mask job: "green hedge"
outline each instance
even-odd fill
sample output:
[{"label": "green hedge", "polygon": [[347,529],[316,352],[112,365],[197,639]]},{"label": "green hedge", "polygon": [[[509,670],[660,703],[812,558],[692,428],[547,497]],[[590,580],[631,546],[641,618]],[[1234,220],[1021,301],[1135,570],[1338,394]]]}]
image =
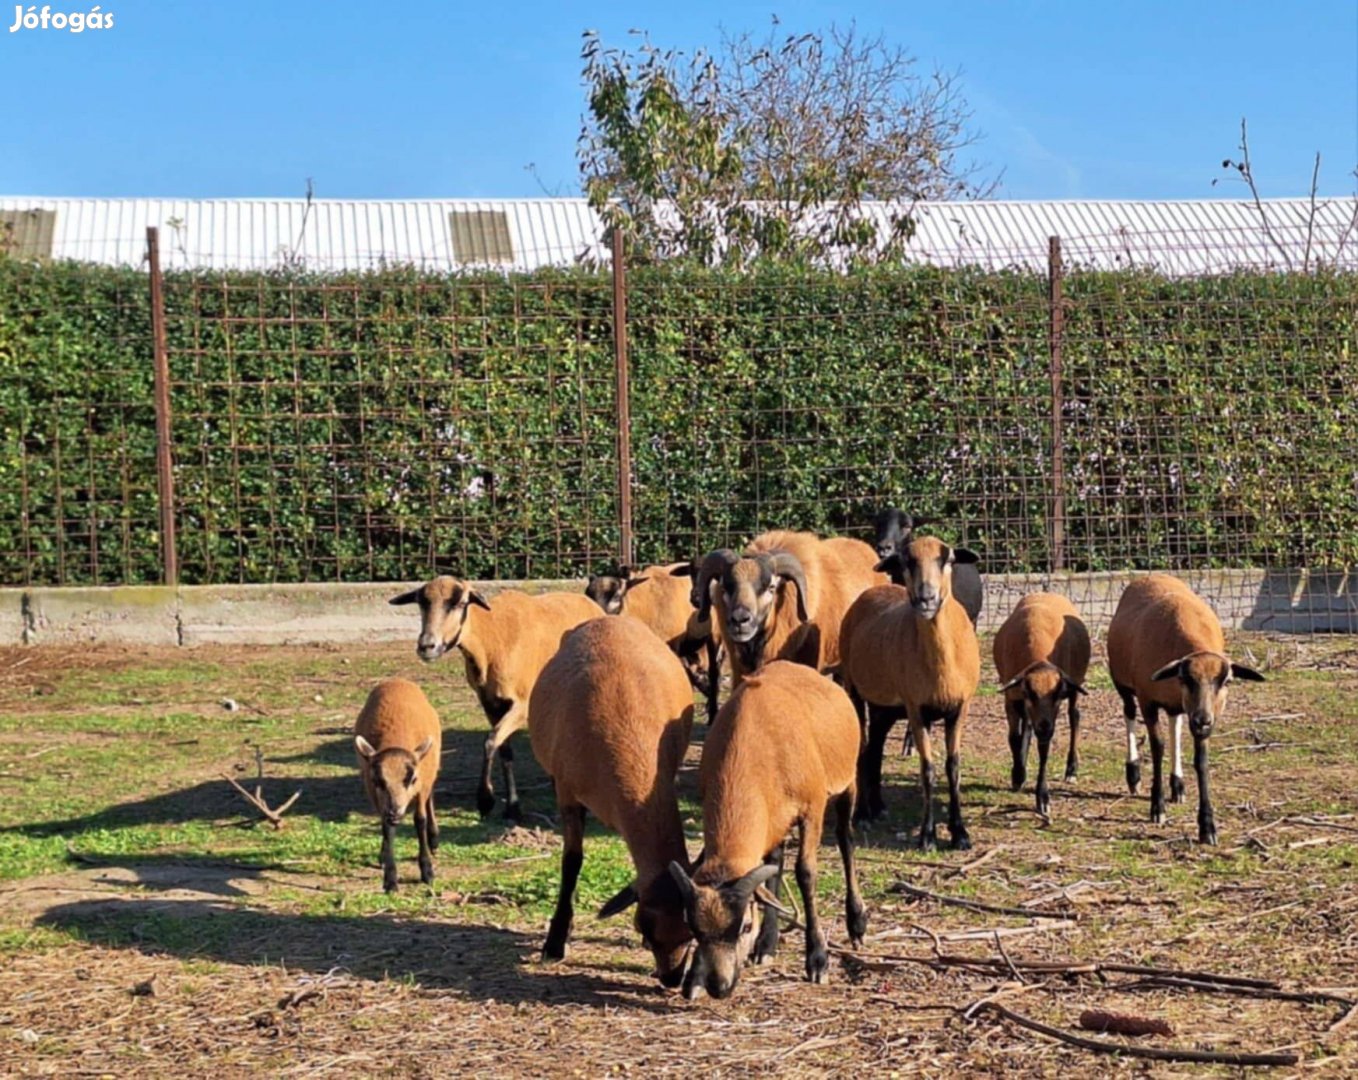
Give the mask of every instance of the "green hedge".
[{"label": "green hedge", "polygon": [[[181,579],[192,582],[406,579],[444,568],[480,578],[573,575],[608,561],[618,542],[610,281],[585,271],[459,277],[396,269],[364,274],[266,273],[169,274],[166,281]],[[944,519],[998,571],[1050,566],[1052,415],[1046,281],[1036,274],[898,267],[842,275],[768,266],[745,274],[672,268],[642,269],[629,277],[634,523],[641,559],[676,558],[777,525],[862,534],[873,507],[893,501]],[[1067,277],[1062,416],[1067,565],[1074,568],[1339,565],[1358,561],[1358,276],[1244,274],[1177,281],[1142,272],[1073,272]],[[155,582],[159,568],[148,298],[144,271],[0,260],[0,582]]]}]

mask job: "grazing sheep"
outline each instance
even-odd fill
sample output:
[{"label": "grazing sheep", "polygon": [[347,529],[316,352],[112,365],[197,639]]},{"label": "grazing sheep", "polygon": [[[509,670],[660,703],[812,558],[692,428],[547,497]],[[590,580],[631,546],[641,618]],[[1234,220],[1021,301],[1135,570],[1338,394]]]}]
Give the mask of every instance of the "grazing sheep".
[{"label": "grazing sheep", "polygon": [[1183,718],[1187,716],[1194,743],[1194,763],[1199,789],[1198,828],[1200,844],[1216,844],[1217,835],[1209,788],[1207,743],[1216,721],[1222,716],[1226,701],[1226,686],[1233,677],[1251,681],[1265,681],[1261,673],[1227,659],[1222,628],[1213,610],[1183,582],[1169,574],[1153,574],[1135,580],[1125,588],[1108,630],[1107,648],[1110,676],[1123,702],[1127,731],[1126,777],[1130,792],[1136,793],[1140,778],[1135,726],[1138,703],[1150,740],[1153,763],[1150,816],[1154,823],[1163,823],[1166,818],[1162,785],[1164,742],[1159,713],[1164,712],[1174,719],[1171,800],[1178,803],[1184,799],[1181,747]]},{"label": "grazing sheep", "polygon": [[[930,518],[916,517],[895,508],[888,508],[879,512],[874,518],[875,547],[881,560],[887,561],[893,553],[903,552],[910,542],[915,528],[933,522]],[[983,602],[984,588],[979,571],[975,565],[961,564],[954,567],[953,580],[953,595],[966,611],[973,625],[977,626]],[[906,583],[900,562],[887,564],[892,583],[904,587]]]},{"label": "grazing sheep", "polygon": [[716,715],[719,684],[710,677],[715,670],[720,677],[719,647],[714,639],[710,620],[701,623],[691,602],[691,586],[679,578],[692,576],[692,563],[681,562],[635,569],[623,565],[617,573],[590,577],[585,594],[597,603],[607,615],[627,614],[645,623],[673,650],[683,663],[695,688],[707,698],[709,724]]},{"label": "grazing sheep", "polygon": [[708,620],[714,598],[718,609],[716,625],[730,657],[733,686],[764,663],[777,659],[791,660],[824,672],[835,672],[839,663],[839,626],[846,610],[862,591],[887,579],[873,569],[876,559],[869,545],[847,538],[821,539],[809,533],[777,531],[759,535],[740,556],[726,548],[710,553],[703,561],[693,587],[699,601],[699,620]]},{"label": "grazing sheep", "polygon": [[1079,696],[1087,693],[1082,685],[1088,669],[1091,648],[1089,632],[1074,606],[1063,596],[1042,592],[1023,597],[995,636],[993,654],[1005,703],[1012,762],[1012,790],[1020,790],[1026,778],[1026,758],[1030,738],[1036,733],[1039,751],[1039,769],[1036,793],[1036,811],[1046,817],[1051,813],[1047,780],[1048,755],[1062,699],[1068,700],[1070,735],[1065,780],[1075,780],[1078,770]]},{"label": "grazing sheep", "polygon": [[434,789],[440,766],[442,732],[439,718],[420,688],[407,680],[396,678],[381,681],[370,693],[356,721],[354,739],[360,772],[369,802],[381,819],[382,839],[381,850],[384,890],[391,893],[398,885],[392,845],[395,829],[408,809],[412,808],[419,845],[420,880],[428,885],[434,878],[432,854],[438,847],[438,830],[434,806]]},{"label": "grazing sheep", "polygon": [[[932,724],[941,718],[945,726],[951,843],[956,850],[971,847],[960,804],[960,738],[971,700],[980,682],[979,648],[972,623],[951,592],[953,565],[975,563],[976,555],[966,549],[952,548],[934,537],[920,537],[886,561],[899,561],[907,584],[878,586],[863,593],[845,615],[841,631],[841,677],[869,733],[860,760],[860,815],[870,820],[882,815],[881,770],[885,740],[899,708],[904,707],[920,757],[923,803],[919,847],[930,850],[937,843],[933,809],[935,771],[929,735]],[[878,707],[868,716],[864,705]]]},{"label": "grazing sheep", "polygon": [[585,596],[574,593],[527,594],[509,589],[496,594],[493,605],[462,580],[443,575],[388,601],[394,605],[419,604],[422,621],[416,652],[427,663],[457,647],[464,657],[466,675],[493,729],[487,739],[476,805],[483,818],[493,810],[495,799],[491,775],[492,758],[499,751],[506,790],[506,820],[522,820],[512,764],[514,752],[506,740],[529,724],[528,698],[541,670],[556,651],[564,634],[582,623],[599,617],[598,607]]},{"label": "grazing sheep", "polygon": [[608,917],[637,902],[636,927],[655,958],[661,983],[670,988],[679,985],[691,935],[685,922],[678,888],[667,867],[689,865],[674,782],[689,741],[693,717],[693,693],[680,662],[643,623],[625,615],[591,621],[566,636],[559,651],[544,668],[530,699],[530,738],[535,756],[554,783],[564,838],[559,898],[543,951],[545,959],[563,959],[573,920],[573,895],[583,860],[583,833],[587,811],[624,838],[637,872],[636,880],[604,905],[599,917]]},{"label": "grazing sheep", "polygon": [[[817,855],[828,800],[835,804],[837,840],[845,871],[848,934],[855,947],[863,941],[867,917],[860,897],[853,853],[852,821],[860,730],[851,701],[837,685],[804,666],[778,660],[747,676],[733,692],[704,746],[700,774],[703,796],[704,850],[692,877],[678,860],[669,869],[683,896],[688,923],[697,939],[696,953],[684,982],[684,995],[691,1000],[704,991],[718,999],[732,993],[747,956],[758,962],[771,958],[778,942],[777,883],[781,873],[783,841],[795,823],[800,831],[796,875],[806,914],[806,977],[818,984],[828,979],[829,957],[816,906]],[[765,907],[760,931],[754,928],[760,904]]]}]

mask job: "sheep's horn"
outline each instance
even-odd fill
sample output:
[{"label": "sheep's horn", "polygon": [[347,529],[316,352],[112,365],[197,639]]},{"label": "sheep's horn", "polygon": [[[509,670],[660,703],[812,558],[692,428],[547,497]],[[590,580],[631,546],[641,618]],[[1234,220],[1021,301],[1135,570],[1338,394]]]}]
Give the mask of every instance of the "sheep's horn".
[{"label": "sheep's horn", "polygon": [[800,620],[804,622],[809,619],[807,607],[807,585],[804,571],[798,559],[788,552],[776,552],[772,558],[772,569],[775,574],[791,579],[797,587],[798,612]]},{"label": "sheep's horn", "polygon": [[698,610],[700,622],[707,622],[710,618],[711,604],[709,586],[713,578],[724,574],[727,568],[739,561],[739,557],[732,549],[718,549],[705,556],[699,568],[690,598],[697,601],[694,605]]}]

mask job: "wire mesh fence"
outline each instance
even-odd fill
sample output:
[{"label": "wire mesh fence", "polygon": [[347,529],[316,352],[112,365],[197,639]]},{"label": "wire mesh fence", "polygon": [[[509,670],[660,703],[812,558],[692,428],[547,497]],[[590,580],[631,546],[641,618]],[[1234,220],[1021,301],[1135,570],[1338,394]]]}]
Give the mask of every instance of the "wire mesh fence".
[{"label": "wire mesh fence", "polygon": [[[1358,601],[1346,571],[1358,558],[1358,271],[1332,236],[1303,239],[1292,224],[1263,241],[1308,254],[1291,265],[1235,266],[1210,235],[1066,237],[1056,258],[1044,237],[953,266],[920,263],[845,273],[775,265],[742,272],[657,266],[633,269],[626,284],[626,390],[620,404],[613,281],[607,267],[508,274],[395,266],[353,271],[292,263],[273,270],[168,270],[162,277],[176,553],[183,583],[405,580],[444,570],[478,578],[574,578],[616,560],[629,527],[637,562],[683,559],[778,526],[866,536],[874,510],[890,503],[936,519],[938,531],[981,552],[985,572],[1036,575],[1166,569],[1190,575],[1229,570],[1238,602],[1271,612],[1314,593],[1331,628],[1358,630]],[[166,560],[155,464],[154,346],[147,271],[142,270],[0,259],[0,420],[6,481],[0,493],[0,575],[6,585],[141,583],[161,580]]]}]

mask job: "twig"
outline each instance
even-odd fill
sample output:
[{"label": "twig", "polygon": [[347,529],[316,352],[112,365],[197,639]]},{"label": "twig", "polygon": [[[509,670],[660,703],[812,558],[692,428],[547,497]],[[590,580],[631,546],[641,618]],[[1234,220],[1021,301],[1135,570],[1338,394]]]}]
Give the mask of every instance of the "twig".
[{"label": "twig", "polygon": [[1354,1021],[1358,1016],[1358,1003],[1354,1003],[1343,1015],[1327,1028],[1327,1034],[1337,1031],[1345,1027]]},{"label": "twig", "polygon": [[1080,916],[1076,913],[1054,912],[998,906],[932,892],[903,882],[897,882],[891,889],[909,895],[978,912],[1007,915],[1025,918],[1040,917],[1077,920]]},{"label": "twig", "polygon": [[1264,999],[1293,1001],[1312,1004],[1328,1003],[1348,1006],[1354,1004],[1352,999],[1323,991],[1312,990],[1288,991],[1276,988],[1253,987],[1170,976],[1147,977],[1135,982],[1118,984],[1117,989],[1127,991],[1158,988],[1177,988],[1229,995]]},{"label": "twig", "polygon": [[1000,934],[997,930],[994,935],[994,940],[997,950],[1012,974],[1015,980],[1025,985],[1028,981],[1018,970],[1014,965],[1012,960],[1004,948]]},{"label": "twig", "polygon": [[951,868],[950,876],[956,876],[965,875],[985,864],[1006,849],[1004,844],[997,844],[980,857],[959,867]]},{"label": "twig", "polygon": [[1294,1053],[1262,1054],[1239,1053],[1168,1048],[1144,1047],[1126,1043],[1093,1039],[1051,1026],[1010,1010],[994,1001],[982,1001],[974,1010],[990,1012],[1022,1027],[1070,1045],[1100,1053],[1120,1054],[1154,1060],[1265,1066],[1294,1066],[1300,1058]]},{"label": "twig", "polygon": [[261,796],[252,795],[227,773],[220,774],[230,783],[247,802],[258,810],[276,830],[283,828],[282,815],[295,803],[302,793],[300,789],[296,792],[281,806],[276,810],[270,808]]},{"label": "twig", "polygon": [[1306,816],[1284,818],[1287,823],[1327,828],[1358,834],[1358,827],[1342,824],[1335,821],[1315,818]]},{"label": "twig", "polygon": [[1269,915],[1300,906],[1301,901],[1293,901],[1255,912],[1250,912],[1240,916],[1205,926],[1182,936],[1159,943],[1161,945],[1182,944],[1193,940],[1205,933],[1218,931],[1224,927],[1254,920]]}]

